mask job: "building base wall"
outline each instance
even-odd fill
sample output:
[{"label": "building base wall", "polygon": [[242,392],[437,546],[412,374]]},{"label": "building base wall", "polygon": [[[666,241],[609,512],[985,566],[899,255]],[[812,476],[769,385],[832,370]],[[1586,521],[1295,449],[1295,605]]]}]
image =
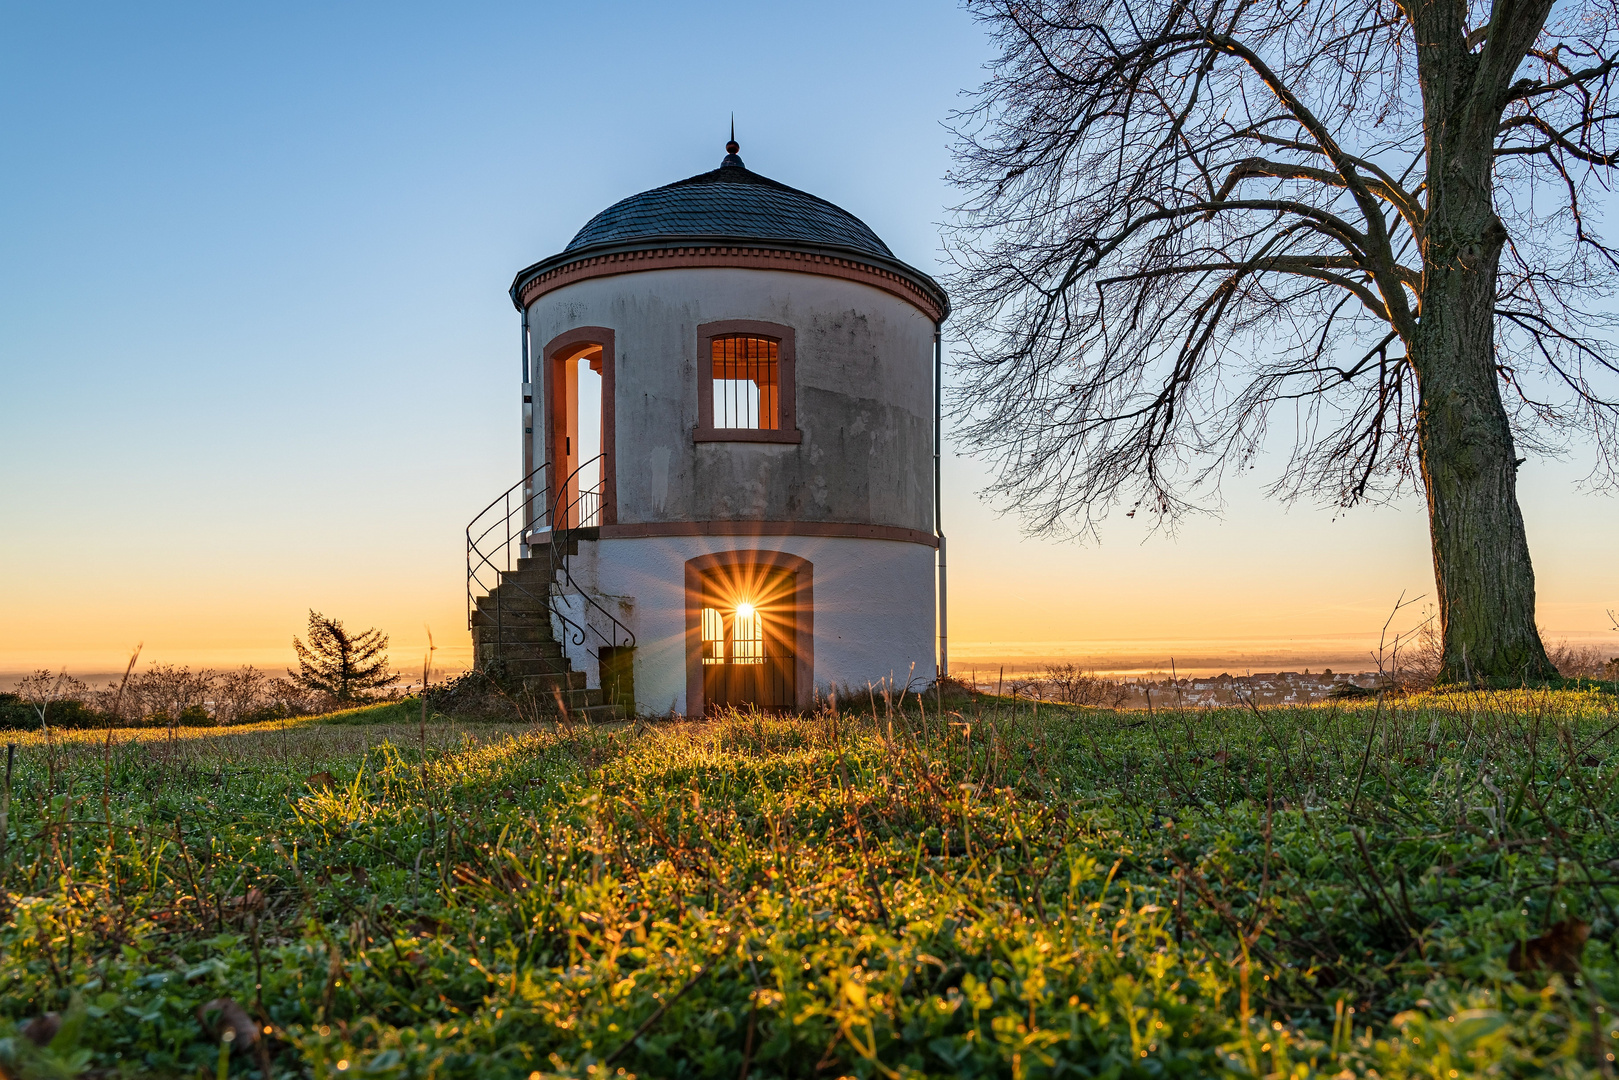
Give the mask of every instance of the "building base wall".
[{"label": "building base wall", "polygon": [[[700,536],[609,539],[579,543],[579,554],[569,561],[576,585],[631,628],[637,639],[634,667],[637,708],[643,714],[687,714],[688,638],[686,576],[687,560],[726,552],[771,551],[796,556],[811,563],[813,578],[813,684],[816,695],[847,688],[865,693],[868,684],[891,679],[896,686],[921,687],[936,677],[935,552],[931,547],[899,541],[832,537],[769,536],[759,538]],[[591,687],[599,684],[595,634],[582,644],[569,641],[564,645],[575,668],[586,671]]]}]

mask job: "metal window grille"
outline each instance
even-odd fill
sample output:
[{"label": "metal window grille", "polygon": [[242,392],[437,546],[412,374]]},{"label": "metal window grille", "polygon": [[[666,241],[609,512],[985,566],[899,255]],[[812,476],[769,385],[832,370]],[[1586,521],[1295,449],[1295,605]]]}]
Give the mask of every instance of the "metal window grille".
[{"label": "metal window grille", "polygon": [[715,338],[712,343],[713,422],[715,428],[777,430],[780,426],[778,343],[771,339],[738,335]]},{"label": "metal window grille", "polygon": [[756,609],[732,611],[728,614],[717,607],[703,607],[701,614],[702,664],[716,665],[728,662],[735,664],[761,664],[767,658],[763,616]]},{"label": "metal window grille", "polygon": [[766,655],[762,616],[755,610],[744,611],[738,610],[733,618],[732,633],[732,664],[762,664]]}]

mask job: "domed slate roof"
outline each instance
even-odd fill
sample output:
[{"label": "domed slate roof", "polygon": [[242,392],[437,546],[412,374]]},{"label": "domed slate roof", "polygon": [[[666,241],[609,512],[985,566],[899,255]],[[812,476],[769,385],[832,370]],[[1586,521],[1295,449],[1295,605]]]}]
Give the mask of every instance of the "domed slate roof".
[{"label": "domed slate roof", "polygon": [[873,267],[879,278],[908,282],[940,321],[949,315],[949,297],[931,277],[897,259],[887,245],[860,219],[832,203],[746,169],[733,136],[720,168],[623,199],[590,219],[561,252],[519,271],[509,291],[513,302],[521,311],[525,287],[565,272],[572,266],[632,258],[636,253],[694,246],[729,246],[795,252],[806,258],[849,262]]},{"label": "domed slate roof", "polygon": [[622,200],[592,218],[563,250],[570,253],[596,247],[653,239],[762,240],[841,248],[888,260],[895,259],[891,251],[865,223],[836,205],[748,170],[737,158],[736,163]]}]

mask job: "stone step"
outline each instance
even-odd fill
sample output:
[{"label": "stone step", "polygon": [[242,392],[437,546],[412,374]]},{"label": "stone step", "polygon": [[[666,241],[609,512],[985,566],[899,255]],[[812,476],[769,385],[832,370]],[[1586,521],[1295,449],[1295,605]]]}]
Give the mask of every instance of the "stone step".
[{"label": "stone step", "polygon": [[523,581],[512,581],[503,578],[502,582],[488,592],[487,598],[500,597],[503,601],[527,601],[547,606],[555,585],[551,580]]},{"label": "stone step", "polygon": [[488,595],[477,599],[476,609],[492,614],[499,612],[541,613],[550,611],[551,606],[548,598],[527,593],[513,591],[508,593],[503,586]]},{"label": "stone step", "polygon": [[494,646],[527,645],[539,647],[548,655],[559,655],[561,646],[554,637],[548,620],[527,618],[520,620],[503,620],[498,624],[475,624],[472,631],[473,643]]},{"label": "stone step", "polygon": [[[596,691],[588,691],[585,685],[585,673],[569,669],[548,669],[541,667],[533,667],[526,671],[517,671],[508,666],[507,670],[510,675],[521,678],[524,687],[531,692],[548,697],[555,691],[560,691],[570,704],[574,703],[571,695],[586,693],[600,693]],[[590,704],[581,700],[581,704]]]},{"label": "stone step", "polygon": [[[540,686],[529,686],[535,695],[535,700],[540,712],[555,712],[558,700],[570,713],[600,706],[599,692],[585,689],[563,689]],[[525,680],[526,685],[534,680]]]},{"label": "stone step", "polygon": [[554,572],[548,566],[532,569],[521,569],[503,572],[500,576],[501,585],[515,584],[537,593],[550,587],[555,577]]},{"label": "stone step", "polygon": [[545,689],[563,679],[568,689],[582,689],[585,685],[586,676],[584,672],[572,670],[565,657],[520,657],[505,651],[500,657],[509,676],[523,678],[525,684],[533,682]]},{"label": "stone step", "polygon": [[554,678],[558,675],[567,675],[571,678],[575,675],[583,676],[583,672],[575,672],[565,656],[525,656],[514,649],[507,648],[496,658],[506,666],[507,674],[517,678],[540,677]]},{"label": "stone step", "polygon": [[478,607],[473,611],[472,626],[503,627],[532,627],[542,629],[548,635],[551,623],[549,609],[519,610],[503,603],[497,608],[493,605],[484,607],[484,599],[480,598]]},{"label": "stone step", "polygon": [[[553,632],[550,607],[560,571],[549,542],[531,546],[531,555],[517,559],[516,568],[499,572],[498,582],[487,595],[476,598],[471,621],[475,664],[481,667],[498,662],[507,674],[522,681],[526,689],[541,700],[542,708],[553,712],[559,704],[574,720],[594,723],[626,720],[627,708],[604,702],[601,689],[587,689],[585,672],[573,670]],[[571,530],[555,548],[557,556],[578,554],[580,539],[595,540],[596,530]]]},{"label": "stone step", "polygon": [[548,654],[517,644],[474,646],[478,659],[484,666],[499,661],[509,675],[520,676],[563,673],[571,670],[568,660],[559,654]]},{"label": "stone step", "polygon": [[581,696],[576,702],[564,699],[570,720],[592,723],[613,722],[628,719],[628,712],[620,706],[605,704],[595,700],[596,691],[590,691],[590,701],[585,701]]},{"label": "stone step", "polygon": [[498,657],[511,661],[541,662],[550,666],[544,670],[559,670],[567,666],[567,661],[558,642],[553,640],[533,641],[514,641],[509,640],[475,640],[474,647],[479,655],[494,658]]},{"label": "stone step", "polygon": [[[540,544],[530,549],[534,553],[528,557],[520,557],[517,561],[517,569],[524,570],[533,568],[546,569],[551,568],[551,547],[547,544]],[[566,555],[574,555],[578,553],[578,540],[571,540],[566,543]],[[559,544],[559,553],[564,545]]]}]

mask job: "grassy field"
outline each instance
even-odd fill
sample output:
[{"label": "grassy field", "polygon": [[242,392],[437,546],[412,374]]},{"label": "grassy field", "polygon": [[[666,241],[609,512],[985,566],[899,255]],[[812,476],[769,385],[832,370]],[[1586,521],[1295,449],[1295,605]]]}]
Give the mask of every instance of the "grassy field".
[{"label": "grassy field", "polygon": [[750,1077],[1611,1076],[1619,1034],[1618,902],[1619,720],[1612,696],[1562,692],[1445,696],[1298,709],[1112,713],[994,702],[868,704],[864,713],[568,730],[434,720],[424,735],[408,705],[257,727],[20,734],[0,862],[0,1069],[20,1079],[71,1076]]}]

